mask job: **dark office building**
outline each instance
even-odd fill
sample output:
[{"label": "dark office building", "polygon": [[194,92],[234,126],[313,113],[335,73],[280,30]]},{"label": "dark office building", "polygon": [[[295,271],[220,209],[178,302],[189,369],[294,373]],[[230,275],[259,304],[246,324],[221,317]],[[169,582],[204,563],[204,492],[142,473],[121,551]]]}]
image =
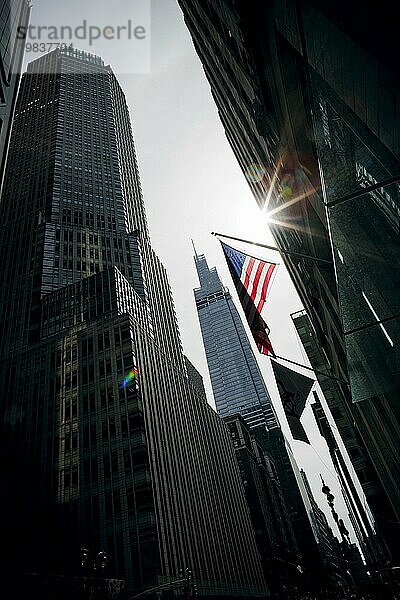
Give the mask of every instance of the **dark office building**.
[{"label": "dark office building", "polygon": [[257,434],[248,428],[243,418],[239,415],[233,415],[224,418],[230,432],[245,490],[246,496],[267,581],[273,597],[287,597],[306,588],[306,583],[302,574],[303,567],[294,532],[289,517],[272,456],[267,453],[257,439]]},{"label": "dark office building", "polygon": [[[317,425],[321,434],[325,439],[341,486],[341,490],[347,506],[350,519],[369,568],[375,569],[385,564],[385,552],[375,530],[373,521],[357,491],[354,480],[316,392],[314,392],[314,402],[312,407]],[[346,431],[346,444],[349,455],[356,466],[358,473],[368,472],[371,468],[369,457],[360,445],[359,437],[351,419],[351,414],[343,396],[339,383],[329,376],[329,365],[322,348],[318,345],[315,332],[308,314],[303,310],[292,315],[294,325],[312,366],[319,374],[319,384],[338,427],[338,431]],[[327,372],[327,376],[322,375]]]},{"label": "dark office building", "polygon": [[335,588],[345,594],[352,588],[352,581],[350,577],[346,576],[346,566],[343,558],[339,540],[335,537],[324,513],[318,505],[313,495],[306,473],[302,470],[300,470],[308,500],[308,508],[314,533],[321,556],[323,557],[324,565],[330,587]]},{"label": "dark office building", "polygon": [[14,111],[23,58],[25,41],[18,38],[18,27],[24,28],[28,25],[31,5],[29,0],[0,0],[0,7],[0,190],[3,178],[5,161]]},{"label": "dark office building", "polygon": [[207,401],[206,393],[204,385],[203,377],[187,357],[188,356],[184,356],[185,363],[187,375],[190,382],[194,387],[200,397]]},{"label": "dark office building", "polygon": [[76,574],[80,569],[82,546],[94,557],[104,551],[108,557],[106,575],[126,580],[126,592],[131,595],[157,584],[175,585],[181,569],[191,569],[200,596],[263,597],[268,594],[246,500],[228,429],[188,379],[167,275],[150,244],[128,110],[122,91],[111,69],[99,57],[76,50],[57,50],[30,63],[21,83],[0,210],[0,331],[2,339],[0,369],[1,392],[2,576],[23,572]]},{"label": "dark office building", "polygon": [[295,533],[300,553],[303,557],[304,575],[310,590],[316,593],[337,587],[332,580],[328,566],[327,548],[319,540],[319,532],[313,523],[313,514],[309,496],[300,471],[287,440],[281,429],[276,428],[268,432],[259,432],[259,438],[262,446],[268,448],[274,459],[274,463],[293,529]]},{"label": "dark office building", "polygon": [[265,210],[278,248],[307,255],[283,254],[284,261],[315,329],[317,342],[326,356],[331,375],[337,378],[350,418],[337,423],[346,446],[349,425],[354,424],[361,453],[368,455],[369,469],[353,463],[378,524],[395,559],[400,558],[398,541],[400,516],[400,362],[399,343],[400,327],[398,282],[400,278],[399,225],[400,138],[399,115],[399,88],[395,25],[389,2],[377,7],[356,1],[346,2],[282,1],[178,0],[202,62],[229,141],[257,201]]},{"label": "dark office building", "polygon": [[364,563],[361,556],[359,548],[356,544],[350,544],[347,550],[345,555],[347,563],[349,566],[349,568],[355,588],[361,591],[366,590],[370,590],[372,587],[371,582],[371,578],[368,574]]}]

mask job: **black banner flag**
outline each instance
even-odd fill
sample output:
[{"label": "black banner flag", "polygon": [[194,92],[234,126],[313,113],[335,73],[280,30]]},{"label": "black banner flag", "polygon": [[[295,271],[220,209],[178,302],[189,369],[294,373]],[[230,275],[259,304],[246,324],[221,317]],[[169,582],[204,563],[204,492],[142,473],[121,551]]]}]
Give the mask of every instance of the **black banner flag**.
[{"label": "black banner flag", "polygon": [[272,366],[283,406],[293,438],[304,442],[309,443],[307,435],[300,421],[306,402],[315,381],[298,373],[282,365],[271,359]]}]

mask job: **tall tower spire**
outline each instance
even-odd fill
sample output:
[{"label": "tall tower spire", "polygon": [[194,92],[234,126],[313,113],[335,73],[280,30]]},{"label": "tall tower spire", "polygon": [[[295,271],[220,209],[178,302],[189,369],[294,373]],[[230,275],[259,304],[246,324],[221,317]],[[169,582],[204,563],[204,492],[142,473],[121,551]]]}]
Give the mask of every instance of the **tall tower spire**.
[{"label": "tall tower spire", "polygon": [[195,258],[198,258],[198,256],[195,246],[194,241],[192,238],[191,241],[193,248]]},{"label": "tall tower spire", "polygon": [[196,303],[216,405],[218,413],[222,416],[240,413],[251,428],[265,425],[269,428],[278,427],[278,422],[267,389],[256,360],[243,324],[229,292],[224,286],[215,267],[210,270],[204,255],[194,257],[201,287],[194,290]]}]

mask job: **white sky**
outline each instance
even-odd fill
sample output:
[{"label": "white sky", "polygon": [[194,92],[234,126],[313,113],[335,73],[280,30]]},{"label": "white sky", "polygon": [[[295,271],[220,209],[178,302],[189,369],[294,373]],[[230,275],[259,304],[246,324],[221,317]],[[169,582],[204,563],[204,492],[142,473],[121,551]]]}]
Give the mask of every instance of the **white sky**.
[{"label": "white sky", "polygon": [[[203,375],[212,405],[212,394],[192,290],[198,286],[191,243],[193,237],[198,254],[205,253],[210,267],[216,266],[224,283],[236,298],[218,240],[210,234],[215,231],[264,243],[273,242],[265,219],[258,209],[224,134],[208,84],[175,0],[151,0],[151,59],[143,70],[147,74],[129,74],[129,57],[136,46],[124,42],[100,41],[90,48],[114,68],[126,95],[132,118],[142,184],[153,246],[167,268],[172,289],[185,353]],[[285,269],[281,263],[274,281],[267,304],[266,318],[271,330],[270,337],[276,353],[302,363],[308,363],[291,321],[290,314],[303,308]],[[336,510],[352,531],[326,444],[319,434],[309,405],[302,419],[312,446],[293,440],[292,447],[299,464],[306,472],[318,503],[326,514],[335,531],[336,527],[330,515],[325,496],[321,493],[320,472],[336,497]],[[116,9],[123,9],[124,13],[121,23],[137,0],[95,1],[72,0],[68,2],[52,0],[35,0],[31,23],[51,25],[53,16],[56,24],[75,24],[85,18],[92,22],[95,14],[101,14],[100,23],[115,23]],[[279,399],[268,358],[256,354],[284,431],[291,438]],[[237,247],[269,260],[281,262],[277,253],[238,244]],[[89,50],[87,42],[74,40],[74,46]],[[38,53],[26,52],[26,61],[39,57]],[[111,61],[111,54],[118,62],[117,69]]]}]

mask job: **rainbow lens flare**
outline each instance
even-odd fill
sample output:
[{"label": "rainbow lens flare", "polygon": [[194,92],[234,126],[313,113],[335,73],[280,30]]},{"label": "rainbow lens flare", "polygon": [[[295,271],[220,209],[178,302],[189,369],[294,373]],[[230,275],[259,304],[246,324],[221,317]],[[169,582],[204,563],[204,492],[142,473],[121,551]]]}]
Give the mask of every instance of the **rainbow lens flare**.
[{"label": "rainbow lens flare", "polygon": [[121,385],[122,388],[124,388],[138,376],[139,371],[137,367],[133,367],[123,381]]},{"label": "rainbow lens flare", "polygon": [[245,172],[246,179],[250,182],[254,183],[258,183],[262,180],[266,173],[266,169],[261,165],[257,164],[251,164],[246,167]]}]

